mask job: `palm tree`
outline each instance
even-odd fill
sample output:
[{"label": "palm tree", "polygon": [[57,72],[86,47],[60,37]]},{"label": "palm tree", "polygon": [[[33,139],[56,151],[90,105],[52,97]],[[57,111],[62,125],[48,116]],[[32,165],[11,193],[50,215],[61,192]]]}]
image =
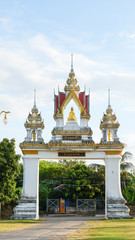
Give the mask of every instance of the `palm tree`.
[{"label": "palm tree", "polygon": [[130,160],[132,159],[132,153],[128,152],[126,152],[122,155],[121,160],[121,167],[120,165],[121,171],[121,185],[122,191],[125,197],[125,190],[127,186],[129,186],[130,183],[133,177],[135,169],[134,165],[132,164]]},{"label": "palm tree", "polygon": [[128,172],[132,173],[135,169],[135,167],[131,162],[130,160],[132,159],[132,153],[128,152],[126,152],[122,155],[121,162],[121,172]]}]

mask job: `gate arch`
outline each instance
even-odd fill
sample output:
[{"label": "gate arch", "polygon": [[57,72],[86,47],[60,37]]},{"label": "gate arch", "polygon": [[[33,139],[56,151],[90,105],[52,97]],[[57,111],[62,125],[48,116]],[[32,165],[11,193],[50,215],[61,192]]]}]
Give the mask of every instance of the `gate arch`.
[{"label": "gate arch", "polygon": [[[56,122],[56,125],[52,131],[52,138],[49,143],[44,143],[42,136],[42,132],[44,128],[44,124],[41,115],[38,111],[34,97],[34,105],[30,114],[29,114],[25,124],[27,135],[24,141],[20,145],[23,155],[24,170],[23,181],[23,188],[22,195],[14,211],[13,219],[39,219],[39,199],[38,195],[39,183],[39,159],[63,159],[104,160],[105,164],[105,215],[107,219],[116,218],[130,218],[129,214],[129,210],[125,203],[126,202],[122,196],[120,182],[120,167],[121,153],[124,147],[124,144],[120,142],[117,136],[117,131],[119,127],[119,124],[113,111],[110,104],[110,93],[109,95],[108,106],[100,124],[100,129],[102,132],[102,137],[100,143],[95,143],[92,138],[92,129],[87,125],[90,118],[89,105],[89,95],[85,91],[81,92],[72,66],[71,65],[71,70],[63,92],[58,91],[58,95],[54,94],[54,118]],[[63,110],[72,98],[77,104],[80,110],[80,126],[76,121],[75,114],[72,108],[67,122],[64,126],[63,119]]]}]

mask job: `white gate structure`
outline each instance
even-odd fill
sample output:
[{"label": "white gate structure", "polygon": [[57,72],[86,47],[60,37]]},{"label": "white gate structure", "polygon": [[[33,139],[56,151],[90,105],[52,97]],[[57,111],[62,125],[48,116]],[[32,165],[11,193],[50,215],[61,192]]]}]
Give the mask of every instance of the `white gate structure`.
[{"label": "white gate structure", "polygon": [[[129,211],[121,192],[120,175],[120,167],[121,155],[124,145],[117,136],[117,131],[119,127],[119,124],[113,111],[110,104],[110,93],[108,100],[108,106],[100,124],[100,129],[102,132],[102,137],[100,143],[95,143],[92,138],[92,129],[87,125],[90,118],[89,107],[89,94],[86,94],[85,91],[81,92],[73,68],[73,60],[71,63],[71,70],[63,92],[58,91],[58,95],[54,94],[54,117],[56,124],[52,132],[52,139],[47,144],[42,137],[42,131],[44,128],[44,124],[41,115],[38,111],[35,98],[34,99],[34,105],[25,123],[25,127],[28,135],[20,145],[23,155],[23,164],[24,168],[23,183],[23,188],[22,195],[17,205],[14,209],[13,219],[39,219],[39,159],[49,159],[53,160],[60,159],[89,160],[104,160],[105,164],[105,216],[107,219],[124,218],[130,218]],[[64,110],[72,98],[80,110],[80,126],[77,122],[73,107],[72,107],[66,124],[64,126]]]}]

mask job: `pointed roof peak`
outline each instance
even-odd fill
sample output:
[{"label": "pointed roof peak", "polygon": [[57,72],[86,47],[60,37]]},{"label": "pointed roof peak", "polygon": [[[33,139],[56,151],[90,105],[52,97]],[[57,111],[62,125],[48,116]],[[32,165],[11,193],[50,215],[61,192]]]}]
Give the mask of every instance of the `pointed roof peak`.
[{"label": "pointed roof peak", "polygon": [[108,106],[106,110],[107,115],[108,114],[112,114],[113,110],[110,103],[110,89],[108,89]]},{"label": "pointed roof peak", "polygon": [[71,69],[69,75],[70,78],[75,78],[75,75],[73,67],[73,53],[71,53]]},{"label": "pointed roof peak", "polygon": [[108,89],[108,109],[112,108],[111,107],[110,100],[110,89]]},{"label": "pointed roof peak", "polygon": [[34,89],[34,107],[36,107],[36,89]]},{"label": "pointed roof peak", "polygon": [[38,110],[36,104],[36,89],[34,89],[34,104],[32,110],[32,114],[34,112],[38,113]]},{"label": "pointed roof peak", "polygon": [[73,64],[73,53],[71,53],[71,73],[74,73]]}]

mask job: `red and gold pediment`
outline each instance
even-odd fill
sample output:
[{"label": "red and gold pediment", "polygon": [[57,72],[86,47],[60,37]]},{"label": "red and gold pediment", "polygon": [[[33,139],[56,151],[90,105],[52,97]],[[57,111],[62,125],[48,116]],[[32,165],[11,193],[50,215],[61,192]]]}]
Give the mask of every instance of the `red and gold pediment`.
[{"label": "red and gold pediment", "polygon": [[70,90],[69,94],[67,96],[60,107],[60,110],[63,115],[63,111],[71,100],[72,98],[76,104],[79,108],[80,109],[80,113],[84,112],[84,108],[85,109],[78,97],[73,89],[71,90]]}]

